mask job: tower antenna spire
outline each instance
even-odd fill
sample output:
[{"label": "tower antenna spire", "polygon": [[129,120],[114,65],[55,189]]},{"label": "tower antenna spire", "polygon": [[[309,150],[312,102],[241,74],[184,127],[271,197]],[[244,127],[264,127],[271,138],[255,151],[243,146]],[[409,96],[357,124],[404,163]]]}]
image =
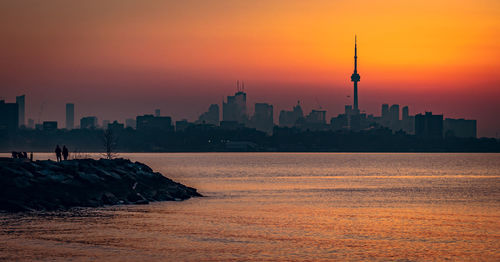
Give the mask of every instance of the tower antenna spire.
[{"label": "tower antenna spire", "polygon": [[353,108],[355,112],[359,112],[358,103],[358,96],[357,85],[360,80],[360,76],[357,71],[357,36],[355,33],[355,45],[354,64],[354,71],[352,75],[351,76],[351,80],[354,84],[354,95]]}]

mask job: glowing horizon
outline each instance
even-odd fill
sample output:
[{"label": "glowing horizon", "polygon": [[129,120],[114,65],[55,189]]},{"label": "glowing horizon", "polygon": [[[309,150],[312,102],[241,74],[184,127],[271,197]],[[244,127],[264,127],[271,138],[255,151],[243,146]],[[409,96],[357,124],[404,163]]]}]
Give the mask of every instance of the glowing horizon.
[{"label": "glowing horizon", "polygon": [[330,117],[342,112],[343,105],[353,102],[345,97],[352,94],[352,84],[349,78],[353,69],[354,35],[358,34],[359,107],[378,116],[381,103],[409,105],[412,114],[428,110],[450,117],[477,118],[479,135],[494,136],[500,131],[500,123],[496,114],[500,109],[497,102],[500,97],[500,2],[491,0],[473,1],[325,1],[200,1],[95,1],[73,2],[54,0],[40,2],[20,0],[0,3],[0,33],[5,41],[0,42],[0,74],[1,96],[8,100],[25,93],[27,97],[27,117],[36,119],[41,103],[46,102],[44,118],[63,119],[65,114],[60,110],[67,101],[76,103],[77,116],[98,115],[105,119],[123,119],[161,108],[164,113],[179,118],[194,119],[212,103],[220,103],[222,97],[233,93],[236,79],[246,80],[250,102],[269,102],[275,105],[275,111],[292,107],[297,99],[304,100],[306,111],[317,106],[316,97]]}]

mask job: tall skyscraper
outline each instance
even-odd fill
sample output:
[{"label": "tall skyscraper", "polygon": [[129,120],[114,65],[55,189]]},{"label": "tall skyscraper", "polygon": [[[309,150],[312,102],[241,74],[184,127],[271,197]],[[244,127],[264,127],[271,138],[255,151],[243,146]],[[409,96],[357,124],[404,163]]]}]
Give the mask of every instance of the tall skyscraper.
[{"label": "tall skyscraper", "polygon": [[425,115],[419,114],[415,116],[415,135],[419,137],[428,138],[439,139],[443,137],[443,115],[433,115],[432,112],[425,112]]},{"label": "tall skyscraper", "polygon": [[255,110],[254,115],[252,118],[252,126],[258,130],[261,131],[266,132],[270,134],[272,133],[274,127],[273,112],[273,106],[269,104],[265,103],[256,103],[255,106]]},{"label": "tall skyscraper", "polygon": [[66,129],[70,130],[74,128],[74,104],[72,103],[67,103],[66,106]]},{"label": "tall skyscraper", "polygon": [[13,131],[18,129],[19,125],[19,112],[18,114],[19,107],[17,103],[5,103],[5,101],[4,100],[0,100],[0,130],[6,130]]},{"label": "tall skyscraper", "polygon": [[390,120],[390,128],[394,131],[398,131],[401,129],[400,120],[400,116],[399,118],[400,113],[399,106],[398,104],[392,104],[389,110]]},{"label": "tall skyscraper", "polygon": [[20,95],[22,96],[16,96],[16,102],[18,105],[18,124],[21,128],[21,126],[25,126],[25,95]]},{"label": "tall skyscraper", "polygon": [[402,120],[405,121],[409,118],[409,108],[408,106],[404,106],[402,109]]},{"label": "tall skyscraper", "polygon": [[357,38],[355,35],[355,46],[354,65],[354,71],[352,75],[351,76],[351,80],[354,84],[354,96],[353,107],[354,113],[359,113],[358,100],[358,92],[357,87],[358,89],[358,83],[360,80],[360,76],[357,71]]},{"label": "tall skyscraper", "polygon": [[237,91],[234,96],[227,96],[227,102],[223,102],[223,121],[235,121],[244,125],[247,121],[246,104],[246,94],[244,91],[244,84],[240,85],[239,80],[237,83]]},{"label": "tall skyscraper", "polygon": [[391,122],[394,122],[392,123],[399,121],[399,106],[398,104],[394,104],[390,107],[389,111]]},{"label": "tall skyscraper", "polygon": [[402,121],[401,119],[402,126],[401,126],[403,130],[404,131],[409,134],[413,134],[414,132],[414,124],[415,122],[414,117],[409,115],[409,108],[410,107],[406,106],[402,108]]},{"label": "tall skyscraper", "polygon": [[196,123],[200,124],[204,124],[219,125],[219,106],[216,104],[211,104],[207,112],[201,114],[196,122]]},{"label": "tall skyscraper", "polygon": [[390,127],[390,122],[389,109],[389,105],[387,104],[382,104],[381,109],[381,117],[380,124],[385,127]]},{"label": "tall skyscraper", "polygon": [[279,126],[282,127],[292,127],[296,125],[298,120],[304,118],[303,110],[302,109],[300,103],[300,101],[297,101],[297,105],[292,108],[294,109],[290,111],[286,110],[282,110],[279,115]]},{"label": "tall skyscraper", "polygon": [[381,117],[383,118],[387,118],[389,113],[389,105],[387,104],[382,104],[381,111]]}]

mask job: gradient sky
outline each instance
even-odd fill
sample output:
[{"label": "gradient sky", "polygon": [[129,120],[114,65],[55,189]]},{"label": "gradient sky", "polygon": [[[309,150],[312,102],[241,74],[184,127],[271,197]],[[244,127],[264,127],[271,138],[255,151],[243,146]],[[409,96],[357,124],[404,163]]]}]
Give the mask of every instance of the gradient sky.
[{"label": "gradient sky", "polygon": [[270,0],[261,1],[211,0],[158,1],[154,0],[92,0],[78,1],[56,0],[2,0],[0,4],[0,97],[13,102],[16,95],[27,94],[27,118],[60,121],[60,126],[64,126],[65,102],[75,102],[77,118],[88,115],[97,115],[100,119],[121,120],[161,108],[163,115],[172,115],[176,121],[185,118],[193,120],[212,103],[221,103],[223,97],[234,93],[236,79],[244,80],[251,112],[255,102],[269,102],[275,106],[275,117],[282,108],[291,108],[300,98],[306,111],[321,106],[328,111],[328,118],[343,112],[344,105],[351,103],[352,84],[349,77],[353,69],[353,50],[354,34],[358,34],[359,90],[360,108],[379,116],[381,103],[409,105],[411,114],[427,111],[457,117],[477,119],[479,136],[496,136],[500,129],[500,0],[398,1]]}]

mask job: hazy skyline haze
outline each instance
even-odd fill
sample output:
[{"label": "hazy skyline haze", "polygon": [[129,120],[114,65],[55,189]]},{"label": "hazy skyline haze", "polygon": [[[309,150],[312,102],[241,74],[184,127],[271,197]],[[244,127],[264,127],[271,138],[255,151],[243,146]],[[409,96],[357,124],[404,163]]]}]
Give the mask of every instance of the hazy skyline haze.
[{"label": "hazy skyline haze", "polygon": [[75,103],[76,123],[81,116],[96,115],[101,120],[122,120],[160,108],[163,115],[194,120],[213,103],[221,103],[223,97],[234,93],[236,79],[245,80],[250,112],[254,102],[267,102],[274,105],[276,115],[282,109],[290,109],[300,98],[306,111],[321,106],[328,111],[328,118],[342,112],[344,105],[352,103],[352,84],[349,78],[353,68],[354,34],[358,34],[359,108],[379,116],[381,103],[409,105],[411,115],[427,110],[450,117],[478,119],[478,136],[495,136],[500,130],[498,118],[500,91],[500,2],[491,0],[471,1],[184,1],[21,1],[2,1],[0,5],[0,82],[2,98],[12,102],[16,95],[26,94],[27,118],[37,119],[42,107],[41,120],[57,120],[64,126],[65,102]]}]

